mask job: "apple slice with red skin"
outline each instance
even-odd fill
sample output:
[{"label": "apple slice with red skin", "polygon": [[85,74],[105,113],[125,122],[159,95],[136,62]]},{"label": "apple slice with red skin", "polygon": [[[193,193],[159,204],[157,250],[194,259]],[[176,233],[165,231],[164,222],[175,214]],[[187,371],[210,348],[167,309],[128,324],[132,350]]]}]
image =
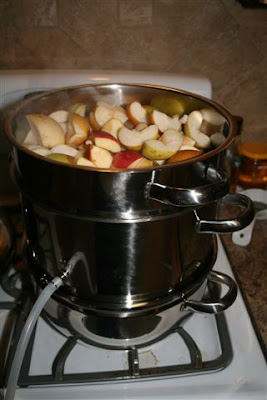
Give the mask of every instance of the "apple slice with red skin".
[{"label": "apple slice with red skin", "polygon": [[138,159],[131,164],[130,164],[128,168],[137,169],[152,167],[154,164],[154,162],[153,161],[148,159],[144,157],[140,157],[142,158]]},{"label": "apple slice with red skin", "polygon": [[121,146],[119,140],[110,134],[103,131],[93,131],[91,135],[93,139],[96,146],[100,147],[109,151],[113,153],[116,153],[121,151]]},{"label": "apple slice with red skin", "polygon": [[112,154],[107,150],[102,148],[95,145],[89,145],[87,150],[87,154],[88,158],[96,167],[101,168],[110,168],[113,158]]},{"label": "apple slice with red skin", "polygon": [[113,158],[112,165],[113,168],[125,169],[131,167],[129,166],[138,160],[140,160],[143,158],[142,154],[134,150],[127,149],[115,154]]}]

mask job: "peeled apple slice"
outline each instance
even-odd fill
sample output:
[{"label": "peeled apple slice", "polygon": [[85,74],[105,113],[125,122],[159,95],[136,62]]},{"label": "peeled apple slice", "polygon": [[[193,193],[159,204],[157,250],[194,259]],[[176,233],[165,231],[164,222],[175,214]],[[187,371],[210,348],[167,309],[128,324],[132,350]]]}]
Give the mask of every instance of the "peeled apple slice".
[{"label": "peeled apple slice", "polygon": [[49,149],[55,146],[60,144],[64,144],[65,140],[65,136],[63,131],[61,127],[58,122],[48,116],[41,114],[30,114],[26,117],[30,125],[31,130],[37,139],[37,143]]},{"label": "peeled apple slice", "polygon": [[211,142],[209,137],[200,131],[201,126],[203,119],[203,117],[200,111],[194,111],[189,114],[188,119],[184,127],[185,134],[196,142],[195,146],[201,149],[204,149],[210,147]]}]

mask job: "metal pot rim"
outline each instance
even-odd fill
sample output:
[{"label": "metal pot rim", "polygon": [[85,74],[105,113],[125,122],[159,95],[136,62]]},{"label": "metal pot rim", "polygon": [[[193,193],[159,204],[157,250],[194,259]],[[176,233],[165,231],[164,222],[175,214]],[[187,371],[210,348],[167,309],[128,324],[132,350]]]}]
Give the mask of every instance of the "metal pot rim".
[{"label": "metal pot rim", "polygon": [[[16,147],[35,158],[57,165],[61,165],[65,168],[72,168],[84,170],[92,172],[141,174],[140,173],[156,170],[171,169],[181,165],[187,165],[202,161],[214,156],[227,148],[233,141],[237,134],[238,130],[236,118],[226,109],[218,103],[202,96],[191,92],[164,86],[145,84],[114,83],[110,84],[102,84],[85,84],[68,86],[46,91],[43,93],[35,95],[18,103],[9,113],[5,121],[5,133],[9,141]],[[33,101],[41,99],[44,96],[48,96],[68,90],[81,89],[93,87],[101,87],[106,88],[111,87],[118,88],[123,87],[144,88],[162,90],[162,92],[177,93],[188,96],[206,103],[214,108],[224,116],[229,124],[229,134],[225,141],[220,146],[201,155],[188,160],[182,161],[178,163],[135,169],[115,169],[86,167],[77,165],[69,165],[53,160],[48,160],[44,157],[30,151],[16,141],[12,133],[12,121],[16,114],[22,110],[26,106]]]}]

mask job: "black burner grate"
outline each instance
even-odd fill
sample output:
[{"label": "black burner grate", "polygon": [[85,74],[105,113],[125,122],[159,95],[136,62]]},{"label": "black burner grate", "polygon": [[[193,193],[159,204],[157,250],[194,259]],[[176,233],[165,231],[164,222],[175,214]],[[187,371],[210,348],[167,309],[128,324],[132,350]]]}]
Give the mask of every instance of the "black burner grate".
[{"label": "black burner grate", "polygon": [[[175,326],[169,334],[176,334],[180,336],[187,347],[190,357],[190,362],[182,364],[178,363],[178,358],[179,354],[177,354],[177,365],[158,366],[154,366],[147,368],[141,368],[139,364],[139,349],[135,347],[124,350],[127,352],[128,368],[123,370],[118,370],[82,373],[64,373],[65,365],[70,353],[76,345],[78,338],[72,337],[67,338],[64,344],[55,357],[51,369],[51,375],[29,375],[36,329],[33,333],[24,358],[19,379],[19,386],[23,387],[36,385],[93,383],[97,382],[140,379],[147,378],[156,378],[210,373],[219,371],[227,367],[233,358],[233,354],[231,342],[225,317],[223,313],[215,316],[217,336],[221,350],[221,354],[213,360],[203,361],[201,352],[191,335],[180,325]],[[32,297],[29,293],[26,297],[22,290],[22,297],[18,296],[15,303],[5,302],[0,303],[0,309],[4,309],[9,310],[13,308],[12,312],[14,325],[12,329],[12,339],[10,343],[4,370],[3,379],[1,386],[5,386],[17,343],[28,313],[32,305]],[[210,290],[218,290],[214,286]],[[12,276],[9,280],[12,282]]]}]

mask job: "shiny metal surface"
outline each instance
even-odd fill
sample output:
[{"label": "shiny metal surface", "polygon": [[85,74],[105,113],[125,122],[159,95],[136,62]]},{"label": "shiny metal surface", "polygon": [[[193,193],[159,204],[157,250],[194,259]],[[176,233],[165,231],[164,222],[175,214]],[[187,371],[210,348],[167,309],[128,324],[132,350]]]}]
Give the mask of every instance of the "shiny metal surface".
[{"label": "shiny metal surface", "polygon": [[[133,346],[141,347],[152,343],[166,336],[172,327],[181,320],[191,313],[190,311],[181,311],[181,307],[182,297],[177,304],[160,311],[155,309],[144,315],[133,314],[129,317],[119,317],[114,317],[112,313],[104,315],[96,313],[85,313],[61,303],[54,299],[50,299],[45,308],[45,313],[46,317],[53,326],[62,333],[66,335],[70,334],[81,339],[86,343],[108,348],[121,349]],[[206,287],[206,279],[203,283],[196,285],[195,292],[189,296],[196,301],[201,299]]]},{"label": "shiny metal surface", "polygon": [[229,194],[222,199],[222,203],[232,205],[237,205],[243,209],[234,219],[226,220],[208,221],[199,219],[196,210],[195,213],[197,220],[196,228],[199,233],[220,233],[218,234],[227,233],[232,233],[243,229],[249,225],[252,221],[254,217],[254,207],[253,203],[250,198],[239,193],[235,193],[233,194]]},{"label": "shiny metal surface", "polygon": [[[208,274],[207,280],[201,281],[196,284],[193,293],[186,290],[181,294],[177,303],[166,308],[159,310],[155,309],[143,315],[133,314],[127,317],[123,317],[123,312],[119,317],[108,313],[104,316],[96,311],[95,313],[84,313],[59,302],[55,299],[50,299],[45,308],[45,313],[46,317],[53,326],[62,333],[66,335],[70,334],[81,339],[86,343],[104,347],[118,349],[129,348],[133,346],[139,347],[146,346],[166,336],[175,324],[182,322],[192,311],[216,314],[225,310],[232,305],[237,295],[237,288],[235,283],[228,275],[214,271]],[[220,299],[211,299],[202,300],[206,287],[207,283],[216,283],[220,288],[223,284],[228,286],[228,292]]]},{"label": "shiny metal surface", "polygon": [[[200,278],[204,279],[216,259],[216,245],[211,235],[199,235],[191,229],[196,222],[195,216],[193,211],[185,213],[179,216],[146,222],[110,223],[97,222],[76,216],[61,214],[31,203],[23,198],[24,214],[28,238],[28,258],[34,274],[39,283],[44,285],[54,276],[61,275],[69,261],[77,252],[83,255],[83,261],[79,261],[68,276],[64,279],[65,285],[59,292],[61,297],[75,306],[80,301],[85,302],[88,308],[123,310],[140,309],[149,308],[154,302],[157,307],[162,303],[169,301],[186,286],[194,283],[194,279]],[[216,202],[207,209],[202,209],[200,213],[203,217],[209,217],[212,208],[216,213]]]},{"label": "shiny metal surface", "polygon": [[237,296],[237,287],[235,283],[232,278],[227,275],[217,271],[211,271],[208,275],[207,279],[210,282],[216,283],[222,285],[227,285],[228,289],[227,293],[220,299],[214,299],[204,300],[198,301],[184,298],[183,303],[180,310],[188,310],[212,314],[216,314],[220,312],[224,311],[232,305],[235,300]]},{"label": "shiny metal surface", "polygon": [[[181,295],[187,293],[189,299],[199,289],[195,287],[204,282],[214,263],[216,255],[216,248],[213,231],[202,236],[198,230],[199,221],[216,221],[219,201],[229,191],[226,170],[226,150],[235,138],[237,131],[237,121],[229,112],[216,103],[193,94],[178,90],[146,85],[109,84],[105,85],[86,85],[53,90],[26,100],[12,110],[6,122],[6,135],[13,145],[13,155],[11,170],[21,194],[21,200],[28,240],[28,258],[37,283],[41,288],[55,276],[61,276],[69,260],[78,253],[83,255],[64,282],[55,297],[60,304],[83,315],[97,314],[95,325],[107,325],[106,317],[119,317],[121,328],[128,317],[140,319],[140,331],[145,320],[144,315],[163,311],[177,306]],[[226,140],[222,145],[190,160],[174,164],[153,167],[141,170],[116,170],[89,168],[58,163],[33,153],[22,147],[21,143],[29,128],[25,115],[31,113],[49,113],[57,109],[68,109],[77,102],[86,102],[90,108],[97,101],[107,101],[121,105],[136,100],[148,105],[153,95],[166,94],[180,100],[187,114],[193,110],[210,107],[219,112],[225,119],[224,132]],[[126,328],[131,332],[128,337],[134,336],[134,326]],[[177,311],[171,321],[177,320]],[[161,327],[156,336],[161,334]]]},{"label": "shiny metal surface", "polygon": [[220,180],[217,179],[215,183],[204,185],[193,189],[189,189],[170,187],[156,183],[148,183],[147,187],[148,193],[148,197],[161,203],[172,205],[179,207],[195,207],[208,204],[222,198],[224,196],[228,193],[229,189],[229,185],[228,180],[225,178]]}]

